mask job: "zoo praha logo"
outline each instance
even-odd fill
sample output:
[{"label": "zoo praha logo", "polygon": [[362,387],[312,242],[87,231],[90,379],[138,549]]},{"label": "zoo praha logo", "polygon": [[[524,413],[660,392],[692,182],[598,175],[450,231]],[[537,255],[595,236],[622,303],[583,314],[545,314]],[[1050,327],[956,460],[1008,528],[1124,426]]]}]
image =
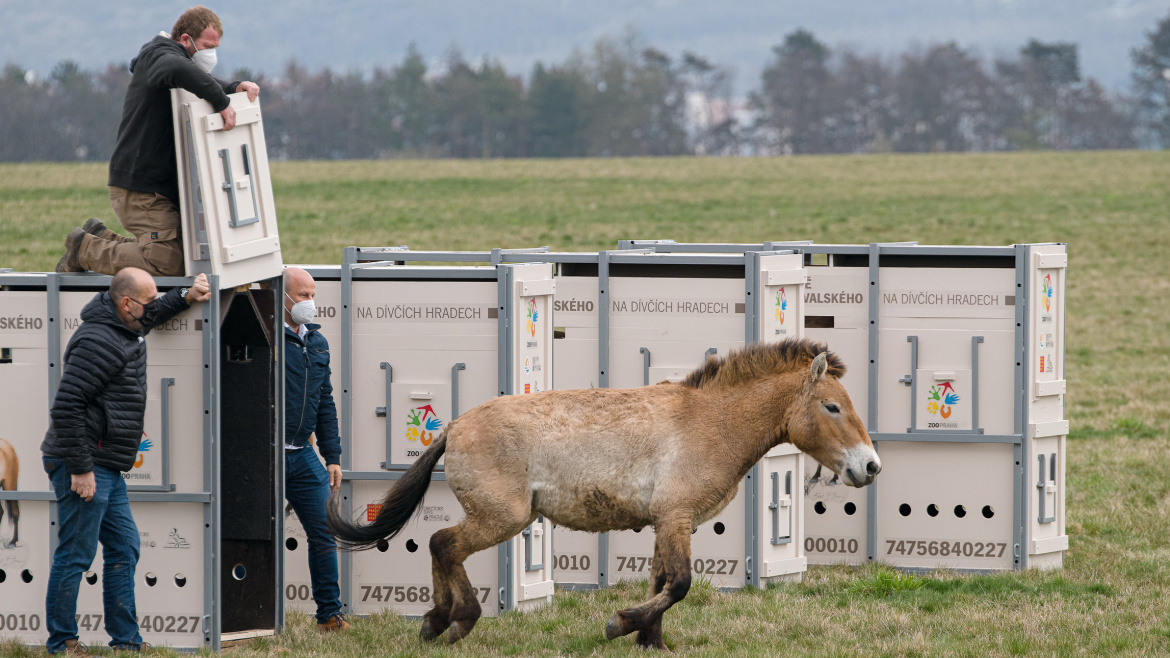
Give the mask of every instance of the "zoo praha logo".
[{"label": "zoo praha logo", "polygon": [[1051,308],[1053,292],[1053,288],[1051,280],[1051,274],[1045,275],[1045,276],[1041,282],[1041,296],[1043,307],[1046,312],[1050,312]]},{"label": "zoo praha logo", "polygon": [[442,428],[443,424],[430,404],[408,410],[406,437],[409,441],[419,441],[424,446],[430,446],[437,434]]},{"label": "zoo praha logo", "polygon": [[527,304],[527,323],[526,327],[528,332],[531,337],[535,337],[537,329],[538,315],[535,298],[530,298]]},{"label": "zoo praha logo", "polygon": [[133,468],[140,468],[143,464],[145,460],[145,455],[142,453],[150,451],[153,446],[152,442],[150,441],[145,432],[144,431],[143,436],[138,447],[138,453],[137,458],[133,465]]},{"label": "zoo praha logo", "polygon": [[[961,400],[951,382],[945,382],[940,386],[932,386],[927,394],[927,410],[932,416],[936,415],[945,420],[952,415],[954,406]],[[937,426],[941,428],[958,428],[958,423],[931,423],[931,426]]]},{"label": "zoo praha logo", "polygon": [[785,287],[781,286],[776,292],[775,303],[775,308],[774,312],[776,320],[781,324],[785,324],[785,314],[788,309],[788,302],[786,296]]}]

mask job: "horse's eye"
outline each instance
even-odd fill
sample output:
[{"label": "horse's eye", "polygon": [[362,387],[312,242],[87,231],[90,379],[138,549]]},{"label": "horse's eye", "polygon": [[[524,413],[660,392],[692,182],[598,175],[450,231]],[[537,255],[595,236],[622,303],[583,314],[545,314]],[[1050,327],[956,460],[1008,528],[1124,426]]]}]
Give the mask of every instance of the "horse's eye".
[{"label": "horse's eye", "polygon": [[830,403],[826,403],[828,404],[824,404],[825,408],[831,413],[841,413],[839,408],[836,404]]}]

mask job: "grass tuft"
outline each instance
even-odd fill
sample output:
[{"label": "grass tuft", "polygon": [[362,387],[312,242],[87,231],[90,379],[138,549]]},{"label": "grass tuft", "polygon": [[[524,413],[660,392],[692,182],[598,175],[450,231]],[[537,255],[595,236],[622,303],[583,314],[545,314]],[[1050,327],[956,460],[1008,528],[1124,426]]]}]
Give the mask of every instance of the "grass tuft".
[{"label": "grass tuft", "polygon": [[863,574],[849,586],[848,591],[854,594],[876,598],[885,598],[896,592],[914,591],[923,587],[924,583],[923,579],[910,573],[901,572],[884,565],[878,565],[867,573]]}]

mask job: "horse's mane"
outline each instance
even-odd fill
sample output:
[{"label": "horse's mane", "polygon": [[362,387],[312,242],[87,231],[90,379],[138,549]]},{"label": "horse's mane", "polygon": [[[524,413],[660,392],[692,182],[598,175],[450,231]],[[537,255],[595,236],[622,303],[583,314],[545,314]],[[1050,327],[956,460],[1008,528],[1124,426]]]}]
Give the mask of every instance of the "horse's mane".
[{"label": "horse's mane", "polygon": [[803,338],[795,338],[776,343],[756,343],[733,351],[724,358],[710,358],[706,364],[690,373],[681,383],[686,386],[698,389],[712,387],[732,387],[771,373],[807,369],[814,358],[824,352],[827,356],[827,373],[839,378],[845,374],[846,366],[837,354],[829,350],[826,345]]}]

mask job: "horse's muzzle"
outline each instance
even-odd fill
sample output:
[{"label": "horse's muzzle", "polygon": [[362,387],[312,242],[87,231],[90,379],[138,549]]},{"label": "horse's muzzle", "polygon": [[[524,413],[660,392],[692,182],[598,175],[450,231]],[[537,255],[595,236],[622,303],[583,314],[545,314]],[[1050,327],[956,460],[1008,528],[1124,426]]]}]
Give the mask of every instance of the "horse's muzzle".
[{"label": "horse's muzzle", "polygon": [[870,446],[858,446],[847,451],[840,472],[843,480],[846,484],[856,487],[863,487],[872,483],[876,476],[881,470],[881,463],[880,458]]}]

